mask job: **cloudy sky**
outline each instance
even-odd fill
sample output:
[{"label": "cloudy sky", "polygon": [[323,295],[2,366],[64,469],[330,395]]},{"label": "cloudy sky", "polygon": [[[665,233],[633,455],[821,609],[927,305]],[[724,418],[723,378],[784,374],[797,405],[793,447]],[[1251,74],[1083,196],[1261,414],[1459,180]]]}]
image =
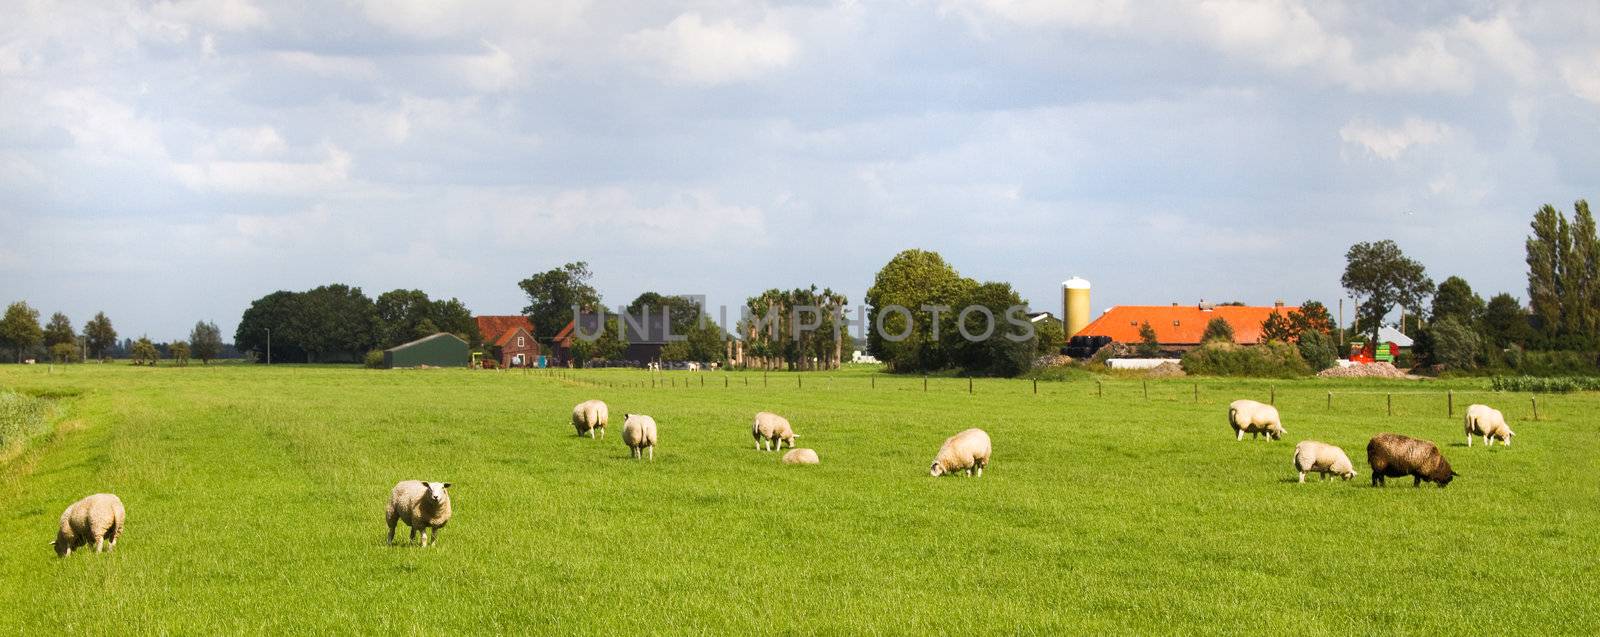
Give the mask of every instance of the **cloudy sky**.
[{"label": "cloudy sky", "polygon": [[229,336],[249,301],[271,291],[345,281],[375,294],[398,286],[461,299],[478,313],[514,313],[524,305],[516,281],[570,260],[588,260],[607,303],[625,303],[643,290],[700,294],[731,306],[767,287],[832,286],[858,301],[881,265],[901,248],[937,249],[968,277],[1012,282],[1037,308],[1059,310],[1059,281],[1077,274],[1095,283],[1095,305],[1317,298],[1335,304],[1344,251],[1355,241],[1394,238],[1437,278],[1461,274],[1482,292],[1526,293],[1521,243],[1534,208],[1600,196],[1600,3],[1203,1],[1197,2],[958,0],[919,2],[433,2],[39,2],[3,0],[0,24],[0,303],[23,298],[46,314],[65,310],[77,324],[103,308],[124,334],[181,339],[197,319],[216,320]]}]

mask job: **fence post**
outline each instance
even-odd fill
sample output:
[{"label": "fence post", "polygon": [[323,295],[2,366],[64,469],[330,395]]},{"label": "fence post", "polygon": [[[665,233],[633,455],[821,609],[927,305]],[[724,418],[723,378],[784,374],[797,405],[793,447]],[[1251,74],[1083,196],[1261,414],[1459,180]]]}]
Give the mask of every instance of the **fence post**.
[{"label": "fence post", "polygon": [[1538,421],[1539,417],[1537,405],[1537,396],[1530,396],[1530,400],[1532,405],[1533,413],[1533,420]]},{"label": "fence post", "polygon": [[730,381],[729,377],[725,375],[725,388],[729,387]]},{"label": "fence post", "polygon": [[1097,394],[1097,398],[1103,398],[1103,388],[1101,380],[1096,380]]},{"label": "fence post", "polygon": [[924,391],[926,392],[928,389],[928,377],[925,373],[924,380]]},{"label": "fence post", "polygon": [[1331,411],[1333,392],[1328,390],[1327,395],[1327,409]]},{"label": "fence post", "polygon": [[705,378],[703,373],[700,377],[701,385],[703,388],[705,385]]},{"label": "fence post", "polygon": [[763,374],[763,387],[767,387],[768,385],[768,372],[764,371]]},{"label": "fence post", "polygon": [[1144,399],[1148,400],[1149,396],[1148,395],[1148,381],[1142,381],[1143,391],[1143,395]]},{"label": "fence post", "polygon": [[802,378],[804,378],[800,375],[798,373],[796,377],[797,383],[797,389],[803,388],[802,387]]},{"label": "fence post", "polygon": [[1194,402],[1199,403],[1199,396],[1198,383],[1194,383],[1193,389],[1194,393]]},{"label": "fence post", "polygon": [[1447,415],[1453,417],[1453,390],[1447,390]]},{"label": "fence post", "polygon": [[1275,399],[1276,395],[1275,386],[1269,386],[1270,393],[1269,404],[1276,406],[1275,405]]},{"label": "fence post", "polygon": [[1392,416],[1393,412],[1392,407],[1392,393],[1386,395],[1387,415]]},{"label": "fence post", "polygon": [[970,376],[969,379],[969,395],[974,393],[973,384],[973,380]]},{"label": "fence post", "polygon": [[870,382],[870,388],[875,389],[875,382],[876,378],[875,376],[871,376],[870,378],[869,376]]},{"label": "fence post", "polygon": [[1036,396],[1038,393],[1038,383],[1037,379],[1033,379],[1032,383],[1033,387],[1033,392]]}]

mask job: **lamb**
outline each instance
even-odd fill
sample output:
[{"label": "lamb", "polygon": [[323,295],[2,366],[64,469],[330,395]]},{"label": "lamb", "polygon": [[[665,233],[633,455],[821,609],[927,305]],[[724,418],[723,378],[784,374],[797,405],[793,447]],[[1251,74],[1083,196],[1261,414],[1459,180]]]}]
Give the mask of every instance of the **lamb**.
[{"label": "lamb", "polygon": [[386,522],[389,528],[388,543],[393,544],[397,522],[403,522],[411,529],[410,540],[415,542],[420,531],[422,537],[421,545],[425,547],[437,543],[439,534],[451,518],[452,510],[448,490],[452,483],[409,480],[397,483],[391,493],[391,497],[385,511]]},{"label": "lamb", "polygon": [[58,531],[53,545],[58,557],[66,557],[76,548],[93,542],[96,554],[108,549],[113,551],[125,525],[125,509],[117,495],[106,493],[98,493],[84,498],[67,507],[61,516]]},{"label": "lamb", "polygon": [[1294,466],[1299,475],[1299,482],[1304,483],[1308,472],[1317,472],[1321,474],[1321,479],[1325,481],[1330,473],[1338,476],[1345,480],[1349,480],[1357,475],[1347,454],[1339,447],[1307,439],[1297,444],[1294,455]]},{"label": "lamb", "polygon": [[1459,474],[1453,471],[1434,443],[1392,433],[1380,433],[1369,441],[1367,448],[1369,465],[1371,466],[1373,487],[1385,485],[1385,478],[1411,475],[1414,479],[1414,486],[1419,486],[1424,480],[1437,483],[1443,489]]},{"label": "lamb", "polygon": [[1278,410],[1273,406],[1250,400],[1237,400],[1230,403],[1228,414],[1229,423],[1236,433],[1236,440],[1242,440],[1244,433],[1250,433],[1254,440],[1258,434],[1264,434],[1272,440],[1278,440],[1288,432],[1282,427]]},{"label": "lamb", "polygon": [[1473,404],[1467,408],[1465,416],[1465,430],[1467,446],[1471,448],[1474,435],[1482,435],[1487,446],[1492,446],[1495,439],[1500,440],[1506,446],[1510,446],[1512,437],[1516,434],[1509,427],[1500,411],[1481,404]]},{"label": "lamb", "polygon": [[930,466],[930,476],[937,477],[948,473],[963,472],[964,476],[981,476],[991,457],[992,449],[991,440],[986,432],[978,428],[969,428],[947,439],[943,444]]},{"label": "lamb", "polygon": [[647,450],[649,460],[653,461],[653,450],[657,442],[657,425],[653,418],[647,415],[637,414],[626,414],[622,432],[623,441],[630,449],[632,458],[642,458]]},{"label": "lamb", "polygon": [[572,423],[579,436],[588,435],[592,439],[596,438],[595,431],[599,430],[599,436],[603,438],[608,421],[608,406],[600,400],[589,400],[576,405],[573,410]]},{"label": "lamb", "polygon": [[781,449],[783,443],[787,442],[791,449],[795,447],[794,439],[799,435],[794,433],[788,420],[778,415],[768,412],[759,412],[755,417],[752,429],[752,433],[758,450],[766,451],[769,441],[773,451]]},{"label": "lamb", "polygon": [[813,449],[807,448],[798,448],[789,450],[781,459],[781,462],[785,464],[807,464],[812,465],[819,464],[820,460],[817,454]]}]

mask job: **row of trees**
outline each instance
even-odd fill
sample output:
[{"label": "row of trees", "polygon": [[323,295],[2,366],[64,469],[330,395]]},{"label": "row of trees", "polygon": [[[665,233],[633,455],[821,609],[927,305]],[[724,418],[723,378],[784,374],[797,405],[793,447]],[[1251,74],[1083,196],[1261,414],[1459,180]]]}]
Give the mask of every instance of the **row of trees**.
[{"label": "row of trees", "polygon": [[61,312],[54,313],[43,327],[39,322],[40,313],[22,300],[9,305],[0,321],[0,347],[11,352],[13,360],[19,362],[30,356],[46,355],[59,362],[79,361],[84,355],[97,359],[107,357],[116,346],[117,334],[109,318],[102,312],[96,314],[85,326],[81,336],[76,333],[68,316]]},{"label": "row of trees", "polygon": [[423,291],[398,289],[380,295],[376,301],[365,295],[360,288],[339,284],[329,284],[301,292],[277,291],[254,301],[244,313],[234,336],[237,348],[267,353],[269,343],[272,360],[287,362],[357,362],[366,351],[376,348],[384,349],[442,331],[455,334],[475,346],[481,341],[471,312],[458,299],[432,300]]}]

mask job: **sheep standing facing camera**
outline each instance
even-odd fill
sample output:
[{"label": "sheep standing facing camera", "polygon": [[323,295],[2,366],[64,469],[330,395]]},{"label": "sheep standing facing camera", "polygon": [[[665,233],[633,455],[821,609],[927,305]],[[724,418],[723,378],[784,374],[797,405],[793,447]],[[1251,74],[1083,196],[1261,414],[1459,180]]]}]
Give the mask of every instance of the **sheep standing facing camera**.
[{"label": "sheep standing facing camera", "polygon": [[438,542],[438,535],[449,521],[452,514],[450,498],[447,490],[452,484],[447,482],[430,482],[410,480],[398,483],[393,489],[385,513],[388,529],[388,544],[393,544],[397,522],[403,522],[411,529],[410,540],[415,542],[420,532],[422,538],[421,545],[425,547]]}]

